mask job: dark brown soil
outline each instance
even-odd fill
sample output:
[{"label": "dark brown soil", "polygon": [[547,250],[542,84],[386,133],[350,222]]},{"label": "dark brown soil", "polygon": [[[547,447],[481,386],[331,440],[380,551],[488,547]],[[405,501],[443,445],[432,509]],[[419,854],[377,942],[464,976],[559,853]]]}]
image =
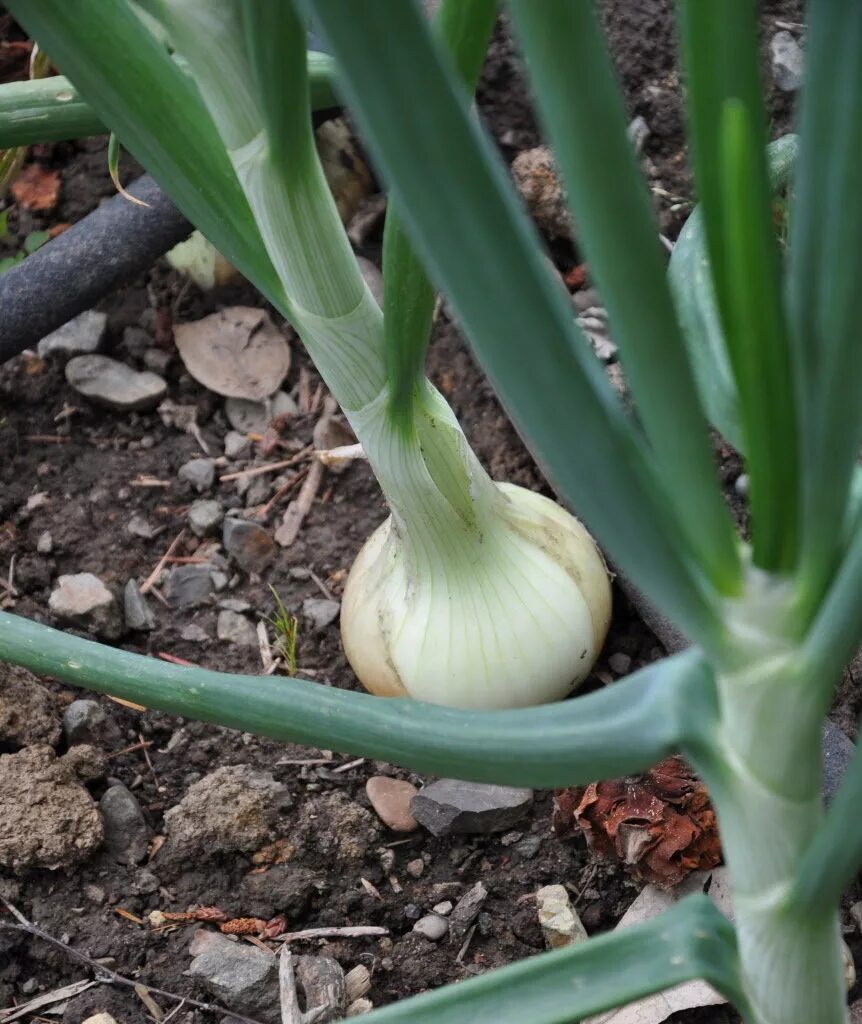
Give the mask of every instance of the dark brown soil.
[{"label": "dark brown soil", "polygon": [[[433,839],[422,830],[405,839],[384,830],[358,859],[333,840],[345,832],[344,804],[325,799],[335,792],[366,808],[365,781],[373,773],[422,780],[388,765],[364,762],[340,773],[333,770],[352,759],[336,755],[327,765],[279,764],[326,755],[148,711],[141,714],[99,698],[129,745],[149,740],[149,750],[113,756],[109,771],[134,791],[154,835],[162,834],[164,812],[182,800],[190,785],[221,766],[245,764],[270,772],[289,789],[293,804],[279,824],[279,834],[297,846],[290,863],[314,871],[317,886],[289,917],[289,927],[384,925],[391,936],[307,945],[303,951],[334,955],[346,970],[360,962],[373,971],[372,1001],[379,1005],[534,954],[544,947],[531,896],[544,883],[566,884],[590,933],[613,926],[640,888],[621,871],[593,861],[580,841],[559,841],[550,833],[550,794],[538,794],[532,810],[513,836]],[[195,438],[163,424],[156,413],[117,415],[93,408],[67,387],[60,369],[25,356],[0,369],[0,576],[14,569],[15,594],[0,603],[19,614],[51,623],[47,598],[58,575],[88,570],[120,591],[130,577],[146,578],[183,524],[193,493],[176,478],[180,465],[201,453]],[[240,883],[255,866],[245,853],[180,863],[158,853],[143,868],[121,866],[103,852],[78,869],[13,876],[0,872],[0,890],[47,931],[122,973],[166,990],[206,998],[197,984],[185,976],[194,924],[158,933],[126,916],[212,904],[234,917],[251,913]],[[668,0],[606,0],[605,16],[631,113],[644,116],[652,130],[643,153],[663,231],[674,237],[692,203]],[[261,578],[240,575],[228,593],[265,616],[273,612],[272,585],[297,614],[305,598],[322,596],[318,580],[336,596],[358,548],[387,513],[368,466],[355,462],[342,476],[328,476],[297,540]],[[452,325],[442,318],[430,358],[430,375],[447,396],[476,451],[494,477],[547,491],[547,486]],[[161,264],[104,303],[112,348],[127,362],[140,366],[140,354],[121,344],[125,327],[143,327],[154,335],[166,317],[190,321],[229,304],[261,304],[255,290],[244,284],[203,295]],[[128,635],[122,646],[157,658],[161,653],[225,671],[260,672],[259,652],[215,640],[216,606],[174,612],[153,601],[158,623],[153,633]],[[101,139],[40,148],[37,158],[62,170],[61,206],[47,219],[20,211],[9,218],[19,238],[52,223],[76,220],[112,192]],[[539,141],[517,60],[503,28],[496,34],[479,94],[480,109],[508,158]],[[36,940],[11,941],[0,932],[0,1008],[87,976],[87,970]],[[456,946],[432,944],[410,932],[416,914],[482,880],[490,896],[462,964]],[[611,682],[610,655],[627,654],[634,669],[662,655],[660,645],[618,592],[612,632],[589,686]],[[356,686],[340,647],[336,623],[315,634],[303,622],[299,639],[299,674],[336,687]],[[220,399],[194,383],[175,358],[167,372],[171,400],[196,406],[203,439],[219,455],[227,428]],[[67,1003],[62,1024],[75,1024],[104,1009],[122,1024],[140,1024],[148,1013],[132,991],[100,985]],[[292,418],[280,439],[293,448],[309,443],[316,413]],[[799,20],[799,0],[764,3],[764,25]],[[674,1016],[677,1023],[723,1024],[738,1018],[721,1007]],[[314,393],[319,379],[297,342],[287,388],[295,387],[305,370]],[[785,94],[769,93],[776,134],[788,129],[791,108]],[[152,540],[130,535],[126,526],[136,512],[160,529]],[[225,504],[241,504],[232,481],[216,485],[214,493]],[[722,468],[731,498],[739,464],[729,452]],[[59,710],[79,694],[50,683]],[[211,639],[186,641],[180,633],[193,622]],[[564,273],[578,261],[576,252],[554,252]],[[404,866],[420,856],[426,864],[420,879],[407,874]],[[49,530],[52,553],[38,554],[37,539]],[[206,1014],[181,1010],[175,1021],[205,1020]],[[27,500],[40,491],[46,502],[28,513]],[[534,854],[517,844],[526,836],[540,841]],[[193,556],[197,542],[188,538],[178,554]],[[846,719],[855,711],[855,693],[846,693]],[[310,805],[318,815],[311,833],[307,829]],[[275,507],[268,524],[278,523],[284,504]],[[131,160],[122,167],[125,181],[135,172]],[[106,788],[103,781],[90,787],[97,799]],[[380,239],[371,239],[368,255],[375,256]],[[145,476],[163,484],[138,486]]]}]

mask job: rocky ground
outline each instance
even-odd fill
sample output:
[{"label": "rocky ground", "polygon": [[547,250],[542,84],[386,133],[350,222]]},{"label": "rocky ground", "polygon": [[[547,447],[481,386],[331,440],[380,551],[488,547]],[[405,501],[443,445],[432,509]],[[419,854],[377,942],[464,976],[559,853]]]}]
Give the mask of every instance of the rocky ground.
[{"label": "rocky ground", "polygon": [[[202,1002],[267,1023],[278,1021],[278,936],[290,935],[302,1005],[329,1007],[321,1020],[335,1019],[529,956],[584,929],[589,934],[614,926],[644,886],[619,867],[594,858],[578,835],[563,839],[551,830],[552,794],[440,781],[326,750],[295,747],[114,702],[0,665],[0,894],[54,941],[0,929],[0,1007],[30,1006],[20,1017],[76,1024],[102,1012],[122,1023],[214,1020]],[[386,514],[377,485],[362,460],[324,466],[311,451],[352,441],[292,332],[275,318],[263,326],[269,348],[263,372],[276,375],[271,404],[219,394],[195,360],[187,327],[228,310],[237,331],[251,318],[257,335],[264,304],[249,284],[234,280],[204,291],[161,262],[130,286],[0,370],[0,607],[154,657],[236,672],[290,671],[328,686],[355,687],[338,639],[339,600],[347,570],[365,538]],[[668,3],[605,3],[606,19],[662,231],[673,240],[692,206]],[[508,161],[613,383],[625,387],[600,304],[560,210],[560,198],[537,134],[511,44],[502,28],[496,35],[479,92],[479,105]],[[492,476],[549,492],[546,485],[443,310],[428,366]],[[39,149],[36,161],[57,175],[59,195],[50,211],[11,210],[12,245],[53,224],[76,220],[111,192],[101,139]],[[799,4],[764,3],[764,63],[775,135],[788,129],[799,69]],[[664,654],[663,646],[618,588],[611,635],[587,688],[605,685]],[[360,203],[348,216],[357,250],[374,266],[379,263],[381,203],[371,180],[358,171]],[[722,473],[729,500],[744,521],[744,490],[735,453],[721,449]],[[859,690],[848,674],[833,717],[854,736]],[[295,659],[277,644],[275,593],[296,625]],[[672,1015],[677,1023],[725,1024],[737,1018],[721,1006]],[[860,908],[849,898],[843,923],[851,950],[859,953]],[[129,161],[120,167],[126,181],[137,171]]]}]

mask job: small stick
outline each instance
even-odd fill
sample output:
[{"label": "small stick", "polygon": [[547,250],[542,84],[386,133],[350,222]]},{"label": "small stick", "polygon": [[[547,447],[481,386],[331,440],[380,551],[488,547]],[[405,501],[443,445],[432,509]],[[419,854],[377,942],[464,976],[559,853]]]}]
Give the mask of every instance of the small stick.
[{"label": "small stick", "polygon": [[166,564],[206,564],[209,560],[208,558],[197,556],[172,556],[165,559]]},{"label": "small stick", "polygon": [[174,553],[178,545],[185,535],[185,528],[183,528],[170,545],[154,569],[140,588],[140,593],[143,594],[147,593],[157,581],[162,570],[166,565],[168,560]]},{"label": "small stick", "polygon": [[326,585],[313,570],[309,569],[309,575],[312,580],[318,587],[326,598],[330,601],[335,599],[333,594]]},{"label": "small stick", "polygon": [[297,538],[305,518],[312,506],[322,481],[324,473],[324,468],[322,463],[315,461],[312,465],[296,499],[291,502],[284,514],[282,524],[275,533],[275,539],[283,547],[290,547]]},{"label": "small stick", "polygon": [[151,746],[152,746],[154,741],[142,740],[141,741],[125,748],[119,751],[114,752],[107,755],[107,759],[110,760],[140,750],[145,750]]},{"label": "small stick", "polygon": [[456,958],[457,963],[462,963],[469,947],[471,943],[477,927],[478,926],[474,924],[470,929],[462,945]]},{"label": "small stick", "polygon": [[219,477],[220,482],[227,482],[243,478],[251,478],[290,467],[310,457],[313,451],[313,445],[308,445],[291,458],[249,469],[225,474]]},{"label": "small stick", "polygon": [[167,662],[185,667],[197,667],[194,663],[180,657],[164,652],[157,652],[157,657]]},{"label": "small stick", "polygon": [[25,439],[29,441],[37,443],[56,444],[64,444],[71,443],[72,438],[66,435],[52,435],[34,434],[32,435],[26,435]]},{"label": "small stick", "polygon": [[295,932],[289,932],[276,936],[276,940],[287,942],[313,939],[318,938],[331,938],[335,937],[348,938],[353,938],[373,936],[384,936],[389,934],[389,929],[378,926],[346,926],[348,927],[318,928],[313,928]]},{"label": "small stick", "polygon": [[258,510],[258,514],[261,518],[265,518],[269,513],[274,505],[280,500],[297,484],[306,478],[309,472],[309,468],[307,467],[296,473],[278,489],[271,499]]},{"label": "small stick", "polygon": [[[99,963],[67,943],[49,934],[28,920],[10,902],[0,895],[0,900],[16,919],[17,924],[0,920],[0,930],[18,931],[33,936],[62,951],[69,957],[87,965],[94,972],[96,981],[122,986],[135,990],[143,982],[128,978]],[[227,1016],[248,1024],[261,1024],[261,1022],[215,1005],[147,985],[146,987],[151,995],[158,995],[175,1002],[182,1003],[223,1016]]]},{"label": "small stick", "polygon": [[332,774],[336,774],[343,773],[356,767],[364,763],[366,758],[359,758],[341,765],[332,770]]},{"label": "small stick", "polygon": [[286,943],[282,946],[279,958],[279,994],[282,1024],[303,1024],[303,1015],[300,1009],[297,995],[293,964],[293,956]]}]

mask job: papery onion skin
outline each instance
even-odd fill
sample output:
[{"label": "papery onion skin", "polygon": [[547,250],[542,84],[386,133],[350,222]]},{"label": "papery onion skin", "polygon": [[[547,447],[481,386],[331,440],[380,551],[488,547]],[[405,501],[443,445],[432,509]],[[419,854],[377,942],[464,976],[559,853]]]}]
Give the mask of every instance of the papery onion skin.
[{"label": "papery onion skin", "polygon": [[341,619],[342,640],[350,665],[367,690],[381,696],[400,696],[462,708],[499,709],[529,706],[565,698],[586,678],[601,649],[611,620],[611,591],[608,571],[594,540],[578,520],[549,499],[514,485],[496,484],[502,498],[492,520],[468,547],[469,557],[463,558],[464,545],[455,544],[459,557],[446,558],[445,539],[441,537],[440,558],[415,569],[391,516],[371,535],[354,562],[343,596]]}]

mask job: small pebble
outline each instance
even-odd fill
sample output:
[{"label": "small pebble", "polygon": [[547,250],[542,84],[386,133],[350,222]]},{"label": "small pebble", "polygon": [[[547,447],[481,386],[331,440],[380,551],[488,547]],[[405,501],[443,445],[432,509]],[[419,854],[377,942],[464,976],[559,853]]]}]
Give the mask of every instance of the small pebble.
[{"label": "small pebble", "polygon": [[146,598],[141,592],[136,579],[130,579],[126,584],[123,594],[124,610],[126,625],[130,630],[143,631],[149,631],[155,628],[156,622],[155,616]]},{"label": "small pebble", "polygon": [[189,483],[199,494],[207,491],[212,487],[215,480],[215,465],[212,459],[202,458],[194,458],[185,463],[178,471],[178,478],[182,481]]},{"label": "small pebble", "polygon": [[258,641],[256,629],[249,619],[242,615],[229,610],[223,610],[219,612],[217,623],[217,635],[219,640],[242,646],[257,647]]},{"label": "small pebble", "polygon": [[625,675],[630,671],[632,660],[630,656],[621,652],[616,652],[609,657],[608,662],[609,666],[614,673],[618,675]]},{"label": "small pebble", "polygon": [[439,915],[435,914],[431,914],[421,918],[413,925],[413,931],[421,935],[430,941],[437,942],[441,940],[448,933],[449,927],[447,920]]},{"label": "small pebble", "polygon": [[227,517],[224,521],[222,531],[222,542],[225,549],[241,569],[248,573],[262,573],[276,557],[277,549],[275,542],[268,532],[257,524],[233,517]]},{"label": "small pebble", "polygon": [[53,549],[53,541],[51,533],[48,531],[44,531],[39,536],[37,540],[36,549],[39,554],[47,555],[51,553]]},{"label": "small pebble", "polygon": [[198,499],[191,504],[188,511],[188,521],[193,532],[199,537],[216,534],[224,518],[224,512],[219,502],[212,499]]},{"label": "small pebble", "polygon": [[555,949],[587,940],[587,933],[572,905],[568,892],[563,885],[548,885],[539,889],[536,895],[539,922],[548,948]]},{"label": "small pebble", "polygon": [[454,904],[450,901],[444,901],[433,906],[433,912],[443,917],[447,917],[452,911]]},{"label": "small pebble", "polygon": [[804,54],[799,44],[790,32],[782,30],[775,33],[770,42],[770,52],[773,77],[777,86],[783,91],[792,92],[800,88],[803,82]]},{"label": "small pebble", "polygon": [[419,824],[410,812],[410,804],[417,791],[416,787],[404,780],[394,779],[384,776],[374,776],[366,782],[366,793],[374,810],[387,827],[397,832],[407,833],[415,831]]},{"label": "small pebble", "polygon": [[240,459],[250,454],[252,449],[252,442],[246,435],[234,430],[230,430],[226,435],[224,441],[224,451],[227,458],[232,459]]},{"label": "small pebble", "polygon": [[340,602],[323,598],[309,598],[302,602],[302,614],[312,625],[316,631],[322,630],[335,621],[340,612]]},{"label": "small pebble", "polygon": [[190,623],[183,628],[180,635],[182,639],[188,642],[201,643],[208,642],[210,637],[206,630],[196,623]]},{"label": "small pebble", "polygon": [[413,878],[420,878],[424,872],[425,864],[421,857],[412,860],[407,863],[405,867],[406,872]]},{"label": "small pebble", "polygon": [[57,357],[64,358],[95,353],[99,349],[107,328],[107,313],[90,310],[80,314],[39,341],[37,349],[40,358]]}]

